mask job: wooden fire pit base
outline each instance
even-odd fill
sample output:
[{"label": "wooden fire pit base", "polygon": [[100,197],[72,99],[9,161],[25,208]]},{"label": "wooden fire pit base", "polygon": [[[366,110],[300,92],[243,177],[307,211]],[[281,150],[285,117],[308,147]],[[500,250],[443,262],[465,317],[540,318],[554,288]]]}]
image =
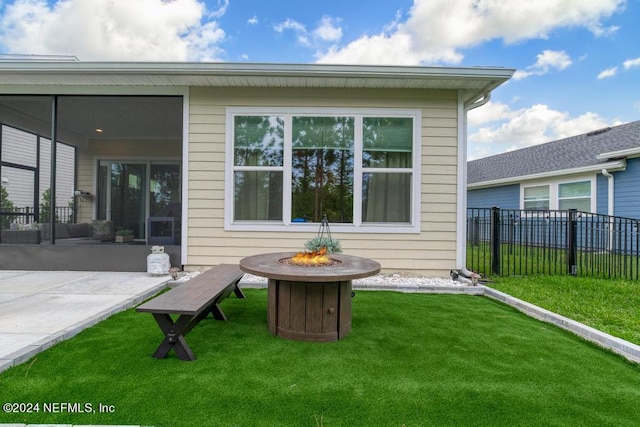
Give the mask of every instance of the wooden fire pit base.
[{"label": "wooden fire pit base", "polygon": [[269,331],[275,335],[289,339],[319,342],[337,341],[343,338],[350,332],[352,315],[351,304],[352,280],[378,274],[381,267],[379,263],[368,259],[341,254],[331,254],[331,264],[320,266],[300,266],[285,262],[296,253],[272,253],[245,257],[240,262],[240,269],[248,273],[268,278],[268,297],[267,320]]},{"label": "wooden fire pit base", "polygon": [[346,336],[351,331],[351,308],[352,286],[351,281],[329,282],[293,282],[273,279],[269,279],[268,286],[268,304],[267,317],[268,327],[271,333],[287,339],[318,342],[327,342],[336,341]]}]

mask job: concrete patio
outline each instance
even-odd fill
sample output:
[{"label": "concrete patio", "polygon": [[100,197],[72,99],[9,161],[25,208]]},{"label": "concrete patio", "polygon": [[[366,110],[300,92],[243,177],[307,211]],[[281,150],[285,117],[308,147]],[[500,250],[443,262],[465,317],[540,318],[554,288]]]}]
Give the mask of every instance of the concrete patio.
[{"label": "concrete patio", "polygon": [[113,314],[134,306],[164,288],[170,276],[153,276],[146,273],[96,272],[72,272],[64,271],[44,272],[22,271],[0,271],[0,372],[24,362],[38,353],[61,341],[74,336],[83,330],[107,318]]}]

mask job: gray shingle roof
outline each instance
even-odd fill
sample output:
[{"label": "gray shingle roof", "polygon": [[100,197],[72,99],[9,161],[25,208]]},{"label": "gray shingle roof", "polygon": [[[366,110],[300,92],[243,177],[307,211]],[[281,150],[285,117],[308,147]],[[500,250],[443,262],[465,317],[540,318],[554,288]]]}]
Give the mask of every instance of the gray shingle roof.
[{"label": "gray shingle roof", "polygon": [[607,159],[596,159],[599,154],[636,148],[640,147],[640,120],[614,127],[602,129],[579,135],[492,156],[468,162],[467,180],[468,184],[472,184],[564,170],[597,165],[607,162]]}]

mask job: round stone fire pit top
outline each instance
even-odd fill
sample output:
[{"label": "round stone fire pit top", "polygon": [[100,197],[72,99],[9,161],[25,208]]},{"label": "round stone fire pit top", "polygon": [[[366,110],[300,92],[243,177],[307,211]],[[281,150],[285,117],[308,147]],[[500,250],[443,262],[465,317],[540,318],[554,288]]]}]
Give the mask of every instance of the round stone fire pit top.
[{"label": "round stone fire pit top", "polygon": [[330,258],[333,262],[327,265],[297,265],[285,262],[296,254],[288,251],[283,253],[270,253],[251,256],[242,259],[239,265],[241,270],[247,273],[278,280],[306,282],[330,282],[352,280],[379,274],[381,267],[378,262],[364,258],[342,254],[330,254]]}]

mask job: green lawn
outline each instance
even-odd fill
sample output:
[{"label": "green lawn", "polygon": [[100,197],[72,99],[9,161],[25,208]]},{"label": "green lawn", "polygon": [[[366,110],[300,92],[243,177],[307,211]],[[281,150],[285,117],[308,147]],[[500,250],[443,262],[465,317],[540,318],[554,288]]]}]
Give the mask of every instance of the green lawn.
[{"label": "green lawn", "polygon": [[[232,297],[222,303],[229,322],[204,320],[186,338],[199,359],[194,362],[180,362],[172,352],[165,361],[150,358],[162,336],[150,315],[131,310],[117,315],[52,348],[24,364],[0,374],[0,402],[39,402],[41,412],[32,414],[0,414],[0,423],[135,424],[165,426],[408,426],[436,425],[465,426],[565,425],[570,426],[640,426],[640,367],[555,327],[534,320],[505,305],[483,297],[452,295],[407,294],[387,292],[358,292],[353,301],[353,330],[347,338],[335,343],[310,343],[285,340],[269,335],[266,325],[266,290],[247,289],[245,301]],[[90,403],[96,412],[75,414],[42,412],[44,402]],[[98,413],[98,404],[113,405],[113,413]]]},{"label": "green lawn", "polygon": [[[504,277],[520,275],[524,276],[537,275],[568,275],[570,270],[567,261],[567,249],[556,249],[544,246],[536,247],[514,244],[501,244],[500,249],[500,276]],[[609,280],[637,280],[640,276],[640,257],[606,252],[600,253],[589,251],[576,251],[576,273],[578,277],[599,278]],[[488,276],[494,276],[492,269],[492,256],[490,244],[485,242],[479,245],[467,245],[467,267]]]},{"label": "green lawn", "polygon": [[602,279],[583,277],[559,276],[532,276],[528,277],[497,278],[489,286],[513,296],[623,339],[640,345],[640,282],[636,281],[617,279]]}]

